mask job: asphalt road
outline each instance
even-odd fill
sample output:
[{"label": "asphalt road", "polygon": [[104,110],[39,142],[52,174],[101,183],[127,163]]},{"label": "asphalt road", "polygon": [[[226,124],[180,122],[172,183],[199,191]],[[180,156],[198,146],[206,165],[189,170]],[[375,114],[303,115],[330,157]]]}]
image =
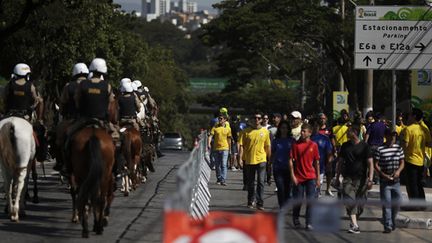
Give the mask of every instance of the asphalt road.
[{"label": "asphalt road", "polygon": [[[71,200],[66,186],[60,184],[59,178],[52,169],[53,162],[45,162],[47,178],[43,178],[40,165],[39,169],[40,183],[40,204],[27,203],[26,217],[20,219],[19,223],[10,222],[6,214],[0,211],[0,242],[127,242],[161,242],[163,236],[162,232],[163,222],[163,204],[166,197],[176,190],[175,175],[177,169],[189,156],[189,152],[171,152],[165,151],[165,156],[156,161],[156,172],[149,175],[149,179],[145,184],[141,184],[137,190],[131,193],[129,197],[125,197],[117,191],[112,207],[109,223],[102,236],[91,234],[89,240],[81,239],[81,224],[71,223]],[[0,209],[4,208],[5,203],[3,190],[0,192]],[[93,219],[89,222],[92,228]],[[3,184],[2,179],[0,185]]]}]

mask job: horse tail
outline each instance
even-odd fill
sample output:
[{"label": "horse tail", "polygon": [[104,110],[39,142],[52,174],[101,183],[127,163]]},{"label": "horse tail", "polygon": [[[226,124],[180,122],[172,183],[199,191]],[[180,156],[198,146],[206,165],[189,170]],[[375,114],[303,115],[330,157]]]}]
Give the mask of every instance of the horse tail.
[{"label": "horse tail", "polygon": [[4,124],[0,130],[0,147],[2,151],[0,154],[1,159],[3,162],[5,167],[9,169],[10,171],[14,171],[16,166],[16,159],[15,150],[16,146],[15,129],[13,123],[9,122]]},{"label": "horse tail", "polygon": [[86,145],[86,148],[88,152],[90,165],[89,172],[86,178],[83,183],[80,187],[79,195],[82,200],[81,203],[86,204],[89,200],[94,202],[100,193],[99,189],[101,184],[104,171],[104,161],[102,155],[101,149],[101,145],[99,139],[93,134],[90,138]]}]

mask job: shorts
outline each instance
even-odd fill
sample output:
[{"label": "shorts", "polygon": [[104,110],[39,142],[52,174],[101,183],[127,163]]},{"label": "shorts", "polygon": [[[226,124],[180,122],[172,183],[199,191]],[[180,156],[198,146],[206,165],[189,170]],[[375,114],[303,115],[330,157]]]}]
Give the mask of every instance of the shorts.
[{"label": "shorts", "polygon": [[231,146],[231,154],[234,155],[238,154],[237,143],[232,143]]},{"label": "shorts", "polygon": [[363,210],[363,206],[367,198],[367,188],[366,179],[361,179],[345,177],[344,176],[342,184],[342,193],[344,201],[347,203],[346,208],[348,215],[354,215],[354,214],[358,215],[362,214]]}]

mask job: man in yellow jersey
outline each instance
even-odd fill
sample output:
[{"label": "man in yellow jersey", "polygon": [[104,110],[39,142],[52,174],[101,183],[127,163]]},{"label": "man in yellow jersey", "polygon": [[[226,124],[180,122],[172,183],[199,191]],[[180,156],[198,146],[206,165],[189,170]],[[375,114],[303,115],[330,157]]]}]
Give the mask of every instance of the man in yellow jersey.
[{"label": "man in yellow jersey", "polygon": [[423,112],[417,108],[413,108],[408,118],[408,125],[401,133],[401,143],[404,150],[406,163],[405,168],[406,189],[408,194],[409,199],[425,199],[425,194],[422,181],[423,177],[425,153],[426,146],[430,147],[432,139],[428,129],[422,125]]},{"label": "man in yellow jersey", "polygon": [[[264,210],[264,185],[266,173],[266,164],[269,160],[271,155],[270,142],[270,135],[268,129],[261,127],[263,115],[259,112],[255,112],[250,121],[250,127],[246,128],[241,134],[238,141],[239,147],[239,158],[243,161],[246,180],[246,187],[248,192],[247,201],[248,199],[247,206],[252,209],[256,198],[256,205],[258,210]],[[257,183],[256,194],[255,191],[255,183],[256,173],[257,175]]]},{"label": "man in yellow jersey", "polygon": [[[209,151],[211,148],[214,157],[216,174],[217,180],[217,184],[221,185],[226,186],[227,167],[227,163],[231,142],[231,138],[232,136],[230,127],[226,125],[227,117],[224,113],[218,116],[218,123],[211,130],[208,142]],[[211,142],[214,136],[213,147]]]},{"label": "man in yellow jersey", "polygon": [[397,116],[396,120],[396,124],[395,129],[398,136],[402,133],[401,132],[406,126],[403,121],[403,114],[401,113],[400,112]]}]

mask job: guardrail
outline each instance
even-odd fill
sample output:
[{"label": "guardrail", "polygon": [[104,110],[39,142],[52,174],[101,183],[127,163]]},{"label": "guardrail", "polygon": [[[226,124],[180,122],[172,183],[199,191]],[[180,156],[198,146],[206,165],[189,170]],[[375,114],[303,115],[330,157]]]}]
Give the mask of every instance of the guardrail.
[{"label": "guardrail", "polygon": [[208,185],[210,178],[211,170],[209,166],[209,157],[206,150],[207,140],[208,139],[207,132],[203,131],[198,137],[194,148],[191,153],[189,159],[184,164],[179,167],[176,178],[177,190],[175,194],[168,198],[165,204],[165,211],[179,210],[186,212],[194,218],[197,219],[201,219],[208,215],[209,209],[209,204],[211,196]]}]

